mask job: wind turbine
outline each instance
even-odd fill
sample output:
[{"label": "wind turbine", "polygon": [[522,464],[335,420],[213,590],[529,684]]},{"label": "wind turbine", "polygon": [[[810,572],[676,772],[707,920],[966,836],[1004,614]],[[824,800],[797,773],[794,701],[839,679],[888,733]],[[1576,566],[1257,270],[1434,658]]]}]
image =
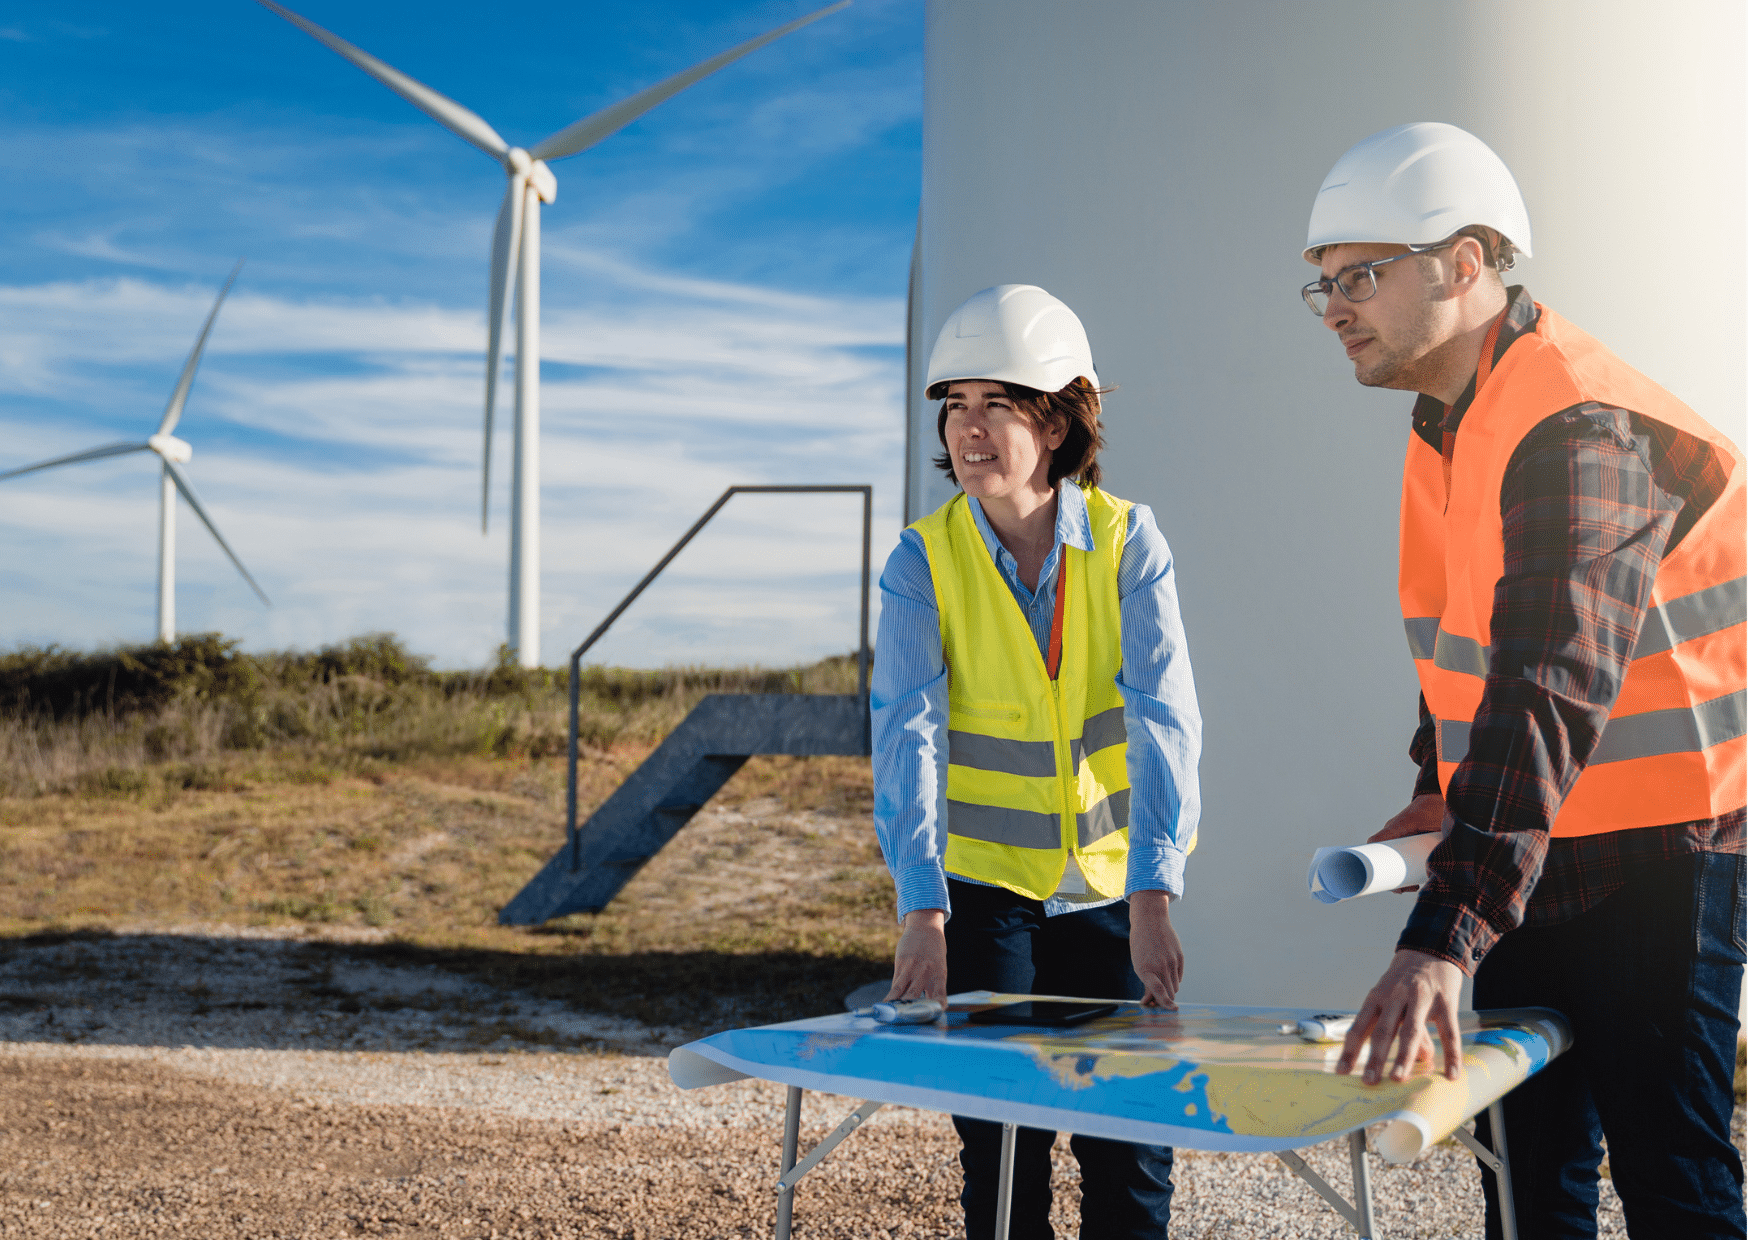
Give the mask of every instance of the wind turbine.
[{"label": "wind turbine", "polygon": [[488,329],[481,517],[486,530],[492,428],[502,337],[508,318],[512,291],[516,292],[515,410],[508,623],[508,641],[523,667],[539,667],[539,269],[540,205],[555,201],[556,183],[548,162],[575,155],[604,140],[683,89],[773,41],[848,5],[842,0],[754,38],[572,124],[528,148],[513,147],[475,113],[272,0],[258,2],[295,25],[504,166],[509,184],[495,225],[488,299]]},{"label": "wind turbine", "polygon": [[192,458],[192,445],[172,434],[181,416],[208,338],[223,303],[243,264],[240,259],[222,288],[186,362],[156,432],[143,442],[129,441],[114,443],[0,473],[2,480],[58,466],[145,451],[156,453],[161,459],[159,565],[158,588],[158,640],[168,643],[175,638],[175,594],[176,496],[179,491],[256,594],[270,607],[270,601],[233,551],[199,501],[181,467]]}]

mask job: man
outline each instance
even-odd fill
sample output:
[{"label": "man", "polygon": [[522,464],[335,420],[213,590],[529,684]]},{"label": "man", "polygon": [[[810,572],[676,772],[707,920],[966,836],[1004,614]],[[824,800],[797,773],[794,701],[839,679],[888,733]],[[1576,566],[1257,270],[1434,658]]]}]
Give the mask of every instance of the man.
[{"label": "man", "polygon": [[[1303,296],[1340,340],[1361,384],[1417,392],[1404,472],[1400,587],[1405,623],[1422,690],[1421,723],[1409,751],[1421,769],[1412,800],[1373,840],[1443,831],[1390,967],[1366,998],[1336,1068],[1399,1080],[1433,1052],[1426,1021],[1437,1027],[1447,1076],[1461,1071],[1456,1015],[1463,974],[1473,970],[1475,1007],[1549,1006],[1567,1015],[1575,1046],[1506,1099],[1505,1126],[1518,1221],[1525,1237],[1593,1237],[1602,1137],[1633,1236],[1743,1237],[1742,1163],[1729,1134],[1743,949],[1744,695],[1744,471],[1741,450],[1679,401],[1499,275],[1531,247],[1528,216],[1510,171],[1480,140],[1450,125],[1422,123],[1388,129],[1357,144],[1330,171],[1313,208],[1305,257],[1321,270]],[[1492,1174],[1484,1172],[1490,1238],[1500,1234]],[[1619,275],[1629,286],[1651,270],[1626,262]]]}]

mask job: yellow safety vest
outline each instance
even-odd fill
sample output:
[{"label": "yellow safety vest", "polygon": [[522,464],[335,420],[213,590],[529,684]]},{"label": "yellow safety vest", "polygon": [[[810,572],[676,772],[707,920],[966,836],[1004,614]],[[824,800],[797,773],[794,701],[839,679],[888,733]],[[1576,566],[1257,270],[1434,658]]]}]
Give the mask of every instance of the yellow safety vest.
[{"label": "yellow safety vest", "polygon": [[1072,851],[1090,890],[1111,898],[1124,895],[1127,868],[1129,791],[1123,702],[1115,681],[1121,665],[1121,626],[1117,580],[1130,504],[1091,487],[1084,489],[1094,550],[1062,546],[1050,654],[1057,663],[1054,676],[1023,613],[989,553],[963,493],[913,526],[925,542],[938,606],[949,692],[946,871],[997,886],[1040,900],[1057,890]]}]

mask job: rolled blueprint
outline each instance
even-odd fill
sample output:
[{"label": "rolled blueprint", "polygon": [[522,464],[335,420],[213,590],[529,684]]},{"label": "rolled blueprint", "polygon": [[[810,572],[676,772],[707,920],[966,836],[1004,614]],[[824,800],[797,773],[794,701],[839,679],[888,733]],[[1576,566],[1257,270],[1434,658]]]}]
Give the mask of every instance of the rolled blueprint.
[{"label": "rolled blueprint", "polygon": [[1308,875],[1311,894],[1321,902],[1329,904],[1407,886],[1423,885],[1426,880],[1426,859],[1442,837],[1433,831],[1384,842],[1357,846],[1319,848],[1313,856]]}]

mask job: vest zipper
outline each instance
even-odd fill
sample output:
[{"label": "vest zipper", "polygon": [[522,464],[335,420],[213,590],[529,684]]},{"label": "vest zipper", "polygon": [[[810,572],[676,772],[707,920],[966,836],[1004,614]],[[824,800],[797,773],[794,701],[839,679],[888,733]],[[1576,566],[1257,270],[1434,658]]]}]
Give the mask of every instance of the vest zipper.
[{"label": "vest zipper", "polygon": [[1073,857],[1078,834],[1074,824],[1074,798],[1070,791],[1071,786],[1078,787],[1078,770],[1071,767],[1072,752],[1065,734],[1059,673],[1064,644],[1066,607],[1069,584],[1068,580],[1069,550],[1066,544],[1061,544],[1058,551],[1058,566],[1051,632],[1046,659],[1046,668],[1050,682],[1053,718],[1053,740],[1057,753],[1058,787],[1063,811],[1062,844],[1068,856]]},{"label": "vest zipper", "polygon": [[1077,785],[1078,771],[1070,767],[1071,755],[1069,744],[1064,733],[1060,680],[1051,680],[1052,720],[1059,776],[1058,783],[1063,815],[1063,846],[1069,856],[1073,856],[1078,842],[1073,797],[1071,789]]}]

